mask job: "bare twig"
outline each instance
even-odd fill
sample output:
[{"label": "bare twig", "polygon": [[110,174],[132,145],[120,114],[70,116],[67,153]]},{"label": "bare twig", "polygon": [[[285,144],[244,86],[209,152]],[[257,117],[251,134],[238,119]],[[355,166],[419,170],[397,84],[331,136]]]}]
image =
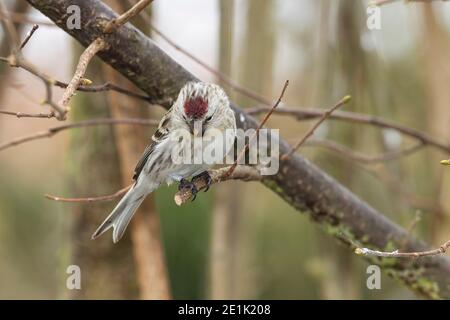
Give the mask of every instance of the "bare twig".
[{"label": "bare twig", "polygon": [[[257,170],[251,167],[247,166],[243,166],[239,165],[233,171],[230,176],[229,172],[231,167],[227,167],[221,168],[217,170],[213,170],[209,172],[211,179],[211,184],[231,180],[254,181],[261,181],[262,177]],[[179,191],[175,194],[174,199],[175,203],[179,206],[189,201],[193,196],[192,191],[188,189],[184,189]],[[193,182],[197,189],[199,191],[207,187],[207,182],[203,179],[197,179],[193,181]]]},{"label": "bare twig", "polygon": [[[224,176],[230,168],[226,167],[219,169],[210,171],[210,175],[212,179],[211,183],[215,183],[230,180],[254,181],[258,181],[262,180],[262,177],[256,169],[246,166],[238,166],[231,176],[225,178]],[[45,197],[50,200],[62,202],[87,202],[110,201],[115,199],[125,194],[132,185],[131,185],[119,190],[112,194],[103,196],[98,196],[78,198],[67,198],[46,194]],[[174,200],[177,205],[181,205],[189,201],[194,196],[190,190],[183,190],[177,192],[174,196]],[[199,191],[207,187],[206,181],[202,179],[194,180],[194,183]]]},{"label": "bare twig", "polygon": [[50,80],[48,76],[40,71],[31,64],[25,60],[21,57],[17,57],[12,61],[9,62],[12,67],[20,67],[25,70],[33,74],[39,78],[43,83],[45,87],[46,94],[46,98],[42,103],[48,104],[56,113],[60,117],[64,116],[64,111],[59,104],[53,101],[52,81]]},{"label": "bare twig", "polygon": [[248,142],[242,150],[241,150],[232,166],[230,168],[228,172],[224,177],[231,175],[243,157],[244,157],[245,153],[249,147],[249,146],[253,141],[253,140],[258,134],[260,129],[263,127],[280,103],[282,99],[289,84],[289,80],[287,80],[284,85],[280,95],[277,101],[276,102],[268,112],[258,126],[255,131],[249,138]]},{"label": "bare twig", "polygon": [[[117,85],[107,82],[100,85],[79,85],[77,90],[83,92],[93,92],[114,91],[139,99],[146,101],[153,104],[157,103],[151,98],[149,96],[140,94],[129,90]],[[63,88],[67,88],[68,84],[54,79],[53,84],[56,86]]]},{"label": "bare twig", "polygon": [[[0,57],[0,61],[8,63],[12,67],[22,68],[37,77],[41,79],[47,87],[47,91],[51,91],[49,87],[51,86],[55,86],[63,88],[67,88],[69,84],[58,80],[54,80],[52,77],[40,71],[35,67],[22,58],[16,59],[13,61],[9,58],[4,57]],[[94,93],[97,92],[110,91],[108,90],[114,91],[139,99],[146,101],[153,104],[157,104],[158,102],[146,95],[140,94],[126,89],[115,84],[110,83],[106,82],[106,83],[98,85],[80,85],[77,87],[77,91]],[[56,105],[47,94],[46,102],[50,102]]]},{"label": "bare twig", "polygon": [[58,119],[63,120],[69,110],[68,104],[69,104],[71,98],[81,83],[81,81],[86,71],[87,67],[89,63],[96,54],[100,51],[104,50],[107,46],[105,41],[101,38],[98,38],[89,45],[81,55],[77,66],[75,72],[64,93],[61,99],[58,104],[63,108],[63,113],[60,113]]},{"label": "bare twig", "polygon": [[[71,98],[75,93],[75,92],[80,85],[89,63],[97,53],[107,48],[107,43],[102,37],[98,37],[87,47],[81,55],[74,74],[65,91],[59,103],[62,107],[64,111],[64,114],[60,115],[59,119],[64,120],[66,115],[69,110],[69,103]],[[144,9],[153,0],[142,0],[126,12],[117,18],[110,21],[105,28],[105,33],[110,33],[120,26],[124,24]]]},{"label": "bare twig", "polygon": [[345,146],[330,140],[322,139],[313,139],[307,141],[304,146],[322,147],[330,150],[337,153],[341,156],[345,158],[349,158],[352,160],[366,164],[375,164],[395,160],[412,154],[416,152],[425,146],[422,142],[418,142],[418,143],[407,148],[388,152],[373,156],[370,156],[353,150]]},{"label": "bare twig", "polygon": [[79,198],[67,198],[46,194],[44,195],[47,199],[60,202],[92,202],[109,201],[113,200],[124,195],[132,186],[133,185],[130,185],[126,187],[122,189],[121,189],[114,193],[109,195],[93,197]]},{"label": "bare twig", "polygon": [[141,0],[133,6],[127,11],[115,19],[112,20],[106,25],[105,30],[106,33],[110,33],[114,31],[114,30],[128,22],[131,19],[138,14],[154,0]]},{"label": "bare twig", "polygon": [[10,115],[15,116],[18,118],[51,118],[55,117],[55,113],[53,111],[48,113],[30,113],[16,112],[10,111],[0,110],[0,114]]},{"label": "bare twig", "polygon": [[[385,129],[391,129],[410,137],[423,143],[439,149],[447,153],[450,153],[450,145],[441,142],[437,140],[425,133],[415,129],[395,123],[385,119],[376,116],[337,110],[330,115],[328,119],[339,120],[349,122],[366,124]],[[290,116],[294,116],[300,121],[316,119],[322,117],[325,112],[317,109],[303,109],[295,107],[282,107],[284,108],[279,108],[274,111],[275,114]],[[267,112],[271,108],[265,107],[257,107],[248,110],[247,113],[251,115],[255,115]]]},{"label": "bare twig", "polygon": [[[51,86],[49,82],[45,80],[45,76],[25,60],[21,54],[20,49],[24,47],[29,40],[37,28],[38,27],[34,26],[25,39],[19,47],[19,42],[16,29],[10,19],[3,19],[2,22],[13,43],[11,44],[12,48],[12,54],[8,57],[1,57],[0,60],[7,63],[12,67],[17,67],[19,66],[28,71],[31,72],[33,71],[35,75],[42,79],[44,83],[46,90],[46,99],[44,102],[53,108],[56,112],[55,117],[59,119],[63,118],[64,114],[63,109],[57,104],[53,102],[52,97],[52,93]],[[0,10],[4,15],[5,12],[3,4],[0,4]]]},{"label": "bare twig", "polygon": [[421,221],[422,215],[420,210],[417,210],[415,214],[414,218],[409,224],[405,230],[406,230],[406,235],[400,247],[402,248],[406,246],[409,239],[412,235],[414,230],[419,222]]},{"label": "bare twig", "polygon": [[384,252],[376,250],[372,250],[367,248],[356,248],[355,253],[359,255],[370,256],[386,257],[403,258],[417,258],[421,257],[439,255],[445,253],[450,246],[450,240],[447,241],[439,247],[440,248],[425,251],[413,252],[400,252],[397,250],[390,252]]},{"label": "bare twig", "polygon": [[[430,250],[413,252],[400,252],[397,250],[390,252],[379,251],[366,248],[356,248],[355,253],[359,255],[370,256],[384,257],[401,258],[416,258],[444,254],[450,246],[450,239],[448,241],[442,244],[439,248]],[[416,216],[407,229],[406,237],[402,246],[405,246],[407,240],[411,235],[412,231],[420,220],[421,218],[420,213],[416,213]],[[450,161],[446,160],[442,160],[441,164],[447,165],[450,164]]]},{"label": "bare twig", "polygon": [[64,125],[56,126],[43,131],[38,132],[25,136],[13,139],[0,145],[0,151],[8,148],[22,144],[26,142],[51,137],[56,134],[64,130],[83,127],[88,127],[100,125],[120,125],[124,124],[131,125],[140,125],[151,126],[156,125],[160,122],[156,120],[152,120],[128,118],[120,119],[101,118],[99,119],[92,119],[73,123]]},{"label": "bare twig", "polygon": [[334,111],[343,105],[349,102],[351,98],[350,96],[346,96],[343,98],[331,108],[324,112],[322,116],[320,118],[308,132],[304,135],[302,139],[285,154],[281,156],[280,160],[284,161],[285,160],[286,160],[303,145],[303,144],[315,131]]},{"label": "bare twig", "polygon": [[34,24],[32,28],[27,34],[26,36],[22,42],[20,46],[20,50],[23,49],[33,35],[35,31],[39,28],[39,26],[38,24]]}]

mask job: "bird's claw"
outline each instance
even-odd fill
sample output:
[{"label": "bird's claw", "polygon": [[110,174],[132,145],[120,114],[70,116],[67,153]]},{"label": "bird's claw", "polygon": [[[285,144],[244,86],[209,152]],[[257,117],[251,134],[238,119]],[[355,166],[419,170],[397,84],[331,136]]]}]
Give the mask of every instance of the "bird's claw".
[{"label": "bird's claw", "polygon": [[194,183],[183,178],[180,182],[178,187],[179,191],[186,190],[190,190],[190,191],[193,196],[192,201],[194,201],[198,192],[198,191]]},{"label": "bird's claw", "polygon": [[194,183],[194,181],[201,179],[205,181],[206,185],[204,192],[206,192],[209,190],[210,186],[212,183],[212,179],[208,171],[204,171],[198,175],[194,176],[191,181]]}]

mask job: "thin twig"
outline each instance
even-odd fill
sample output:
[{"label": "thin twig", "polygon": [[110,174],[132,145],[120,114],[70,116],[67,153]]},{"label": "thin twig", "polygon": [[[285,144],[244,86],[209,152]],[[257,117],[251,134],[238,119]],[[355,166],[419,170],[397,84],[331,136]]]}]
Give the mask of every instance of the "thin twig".
[{"label": "thin twig", "polygon": [[124,124],[129,125],[140,125],[149,126],[158,125],[159,121],[150,119],[127,118],[121,119],[99,118],[101,119],[93,119],[62,125],[49,128],[43,131],[38,132],[25,136],[16,138],[7,142],[0,144],[0,151],[5,149],[25,143],[31,141],[51,137],[56,134],[64,130],[83,127],[88,127],[100,125],[120,125]]},{"label": "thin twig", "polygon": [[[262,177],[258,171],[251,167],[238,165],[230,175],[229,172],[231,167],[226,167],[215,170],[210,171],[209,174],[211,178],[211,184],[222,182],[229,180],[254,181],[261,181]],[[179,191],[174,195],[174,199],[175,203],[179,206],[187,202],[193,198],[193,192],[189,189],[184,189]],[[203,179],[197,179],[193,181],[193,182],[197,190],[200,191],[204,189],[208,186],[207,182]]]},{"label": "thin twig", "polygon": [[265,116],[258,126],[255,131],[249,138],[248,142],[242,150],[241,150],[232,166],[230,168],[228,172],[225,176],[226,177],[231,175],[243,157],[244,157],[245,153],[249,147],[249,146],[253,141],[253,140],[258,134],[260,130],[265,124],[278,106],[281,102],[282,99],[289,84],[289,80],[287,80],[284,85],[280,95],[278,99],[269,111]]},{"label": "thin twig", "polygon": [[64,115],[64,111],[59,104],[53,101],[52,82],[47,75],[38,70],[38,69],[28,62],[21,57],[17,57],[15,60],[10,62],[11,67],[19,67],[33,74],[39,78],[43,82],[45,89],[46,95],[45,99],[42,103],[48,104],[59,116]]},{"label": "thin twig", "polygon": [[374,164],[391,161],[410,155],[418,151],[425,146],[422,142],[418,142],[418,143],[407,148],[388,152],[373,156],[370,156],[353,150],[345,146],[330,140],[322,139],[309,139],[303,146],[321,147],[325,148],[337,153],[341,156],[347,158],[351,158],[352,160],[366,164]]},{"label": "thin twig", "polygon": [[[12,52],[10,56],[6,58],[2,57],[1,56],[0,61],[8,63],[12,67],[18,67],[19,65],[24,69],[28,71],[32,70],[41,78],[44,83],[46,91],[46,99],[44,102],[54,109],[57,114],[56,118],[62,118],[64,114],[62,108],[57,104],[53,102],[52,97],[52,91],[51,86],[48,81],[45,80],[43,75],[24,59],[20,51],[20,50],[29,40],[33,34],[37,27],[34,26],[32,30],[26,37],[19,48],[19,42],[16,29],[13,23],[8,19],[3,19],[2,21],[8,34],[9,34],[10,38],[14,38],[14,44],[12,44]],[[0,3],[0,10],[4,15],[4,6]]]},{"label": "thin twig", "polygon": [[337,103],[332,107],[323,113],[323,114],[310,130],[304,135],[302,139],[285,154],[281,156],[280,160],[284,161],[288,159],[291,155],[297,151],[310,136],[314,134],[315,130],[337,109],[350,101],[351,97],[348,95],[343,98]]},{"label": "thin twig", "polygon": [[[70,84],[58,80],[54,80],[53,77],[49,76],[42,72],[22,58],[18,60],[13,61],[13,65],[11,59],[6,57],[0,57],[0,61],[7,63],[12,67],[22,68],[33,75],[39,78],[44,82],[46,86],[56,86],[62,88],[66,88]],[[109,91],[114,91],[139,99],[146,101],[153,104],[158,104],[158,102],[146,95],[140,94],[129,90],[114,84],[106,82],[106,83],[98,85],[80,85],[77,87],[77,91],[91,93]],[[52,101],[48,95],[45,102]],[[57,104],[53,102],[55,105]]]},{"label": "thin twig", "polygon": [[109,201],[113,200],[124,195],[132,186],[132,184],[120,190],[119,190],[113,194],[101,196],[92,197],[80,198],[67,198],[46,194],[44,195],[47,199],[60,202],[92,202]]},{"label": "thin twig", "polygon": [[440,248],[425,251],[413,252],[400,252],[397,250],[390,252],[385,252],[376,250],[372,250],[367,248],[356,248],[355,253],[359,255],[370,256],[386,257],[405,258],[414,258],[444,254],[450,246],[450,240],[447,241],[439,247]]},{"label": "thin twig", "polygon": [[[338,110],[329,116],[329,120],[339,120],[349,122],[366,124],[385,129],[391,129],[423,143],[437,148],[447,153],[450,153],[450,145],[440,142],[427,134],[418,130],[404,126],[376,116]],[[323,117],[324,111],[316,109],[306,109],[294,107],[283,107],[275,110],[274,113],[279,115],[294,116],[300,121],[310,120]],[[253,108],[248,110],[247,113],[251,115],[255,115],[267,112],[270,108],[264,106]]]},{"label": "thin twig", "polygon": [[105,29],[105,33],[110,33],[114,31],[114,30],[128,22],[131,19],[138,14],[154,0],[141,0],[133,6],[127,11],[115,19],[111,20],[106,26]]},{"label": "thin twig", "polygon": [[55,113],[53,111],[48,113],[30,113],[16,112],[10,111],[0,110],[0,114],[2,114],[14,116],[18,118],[51,118],[55,117]]},{"label": "thin twig", "polygon": [[[87,47],[81,55],[74,74],[65,91],[59,103],[58,103],[64,110],[64,114],[60,115],[59,119],[64,120],[66,115],[69,110],[69,103],[71,98],[75,93],[75,92],[80,85],[89,63],[97,53],[107,48],[107,43],[102,37],[98,37]],[[144,9],[153,0],[142,0],[126,12],[115,19],[110,21],[105,28],[105,33],[110,33],[120,26],[124,24]]]},{"label": "thin twig", "polygon": [[81,81],[86,71],[87,67],[89,63],[96,54],[100,51],[104,50],[107,46],[105,41],[101,38],[97,38],[87,47],[81,55],[77,66],[75,72],[64,93],[58,104],[63,108],[63,113],[60,113],[58,119],[60,120],[64,120],[69,109],[68,105],[71,98],[81,83]]},{"label": "thin twig", "polygon": [[[146,101],[153,104],[156,104],[154,100],[151,97],[134,92],[119,86],[108,82],[100,85],[82,85],[78,86],[77,91],[86,92],[92,92],[115,91],[129,96]],[[67,88],[68,85],[69,84],[61,81],[55,80],[52,83],[56,86],[63,88]]]},{"label": "thin twig", "polygon": [[22,50],[26,45],[30,39],[33,35],[35,31],[39,28],[39,26],[38,24],[34,24],[32,28],[27,34],[25,38],[20,46],[20,50]]},{"label": "thin twig", "polygon": [[400,248],[402,248],[406,247],[408,241],[411,237],[415,228],[416,228],[417,224],[421,221],[422,215],[420,210],[417,210],[415,214],[414,218],[409,224],[406,229],[406,235],[401,243]]}]

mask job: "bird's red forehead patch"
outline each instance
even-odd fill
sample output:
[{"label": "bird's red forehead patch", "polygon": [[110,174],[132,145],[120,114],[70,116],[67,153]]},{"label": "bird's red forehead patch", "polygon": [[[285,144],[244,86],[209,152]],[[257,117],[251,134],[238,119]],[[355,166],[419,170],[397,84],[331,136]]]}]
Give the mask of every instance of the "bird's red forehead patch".
[{"label": "bird's red forehead patch", "polygon": [[186,115],[187,116],[191,118],[197,119],[202,117],[207,113],[208,109],[208,101],[202,97],[201,96],[197,96],[195,97],[191,97],[187,99],[184,105],[184,111]]}]

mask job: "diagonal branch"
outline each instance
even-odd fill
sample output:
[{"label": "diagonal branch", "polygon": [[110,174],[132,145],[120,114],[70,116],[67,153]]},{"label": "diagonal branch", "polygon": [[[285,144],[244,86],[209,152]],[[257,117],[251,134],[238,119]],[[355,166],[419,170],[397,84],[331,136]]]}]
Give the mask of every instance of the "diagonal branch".
[{"label": "diagonal branch", "polygon": [[38,24],[34,24],[32,27],[32,29],[28,32],[26,36],[22,42],[20,46],[20,50],[22,50],[26,45],[33,35],[35,31],[39,28],[39,26]]},{"label": "diagonal branch", "polygon": [[287,88],[289,84],[289,81],[287,80],[284,85],[280,95],[277,101],[276,102],[268,112],[260,123],[257,127],[255,131],[250,138],[248,142],[240,152],[232,166],[230,167],[228,172],[226,173],[224,177],[226,178],[230,176],[233,172],[237,166],[238,164],[244,156],[249,147],[252,143],[255,138],[256,137],[257,137],[260,130],[265,124],[278,106],[281,102]]},{"label": "diagonal branch", "polygon": [[105,30],[106,33],[110,33],[112,32],[119,27],[123,25],[133,18],[133,17],[137,15],[154,0],[141,0],[138,2],[127,11],[118,17],[112,20],[106,25]]},{"label": "diagonal branch", "polygon": [[288,152],[281,156],[281,160],[283,161],[287,160],[290,156],[300,148],[309,137],[313,135],[315,131],[327,118],[331,116],[333,112],[337,109],[350,101],[351,97],[349,96],[345,96],[345,97],[341,99],[341,100],[328,110],[323,113],[323,114],[310,130],[306,133],[300,141],[291,148]]},{"label": "diagonal branch", "polygon": [[69,109],[68,105],[71,98],[81,83],[89,63],[96,54],[100,51],[105,49],[106,45],[105,41],[101,38],[97,38],[91,43],[81,55],[77,66],[75,72],[64,93],[61,99],[58,104],[63,108],[62,113],[58,119],[60,120],[64,120]]}]

